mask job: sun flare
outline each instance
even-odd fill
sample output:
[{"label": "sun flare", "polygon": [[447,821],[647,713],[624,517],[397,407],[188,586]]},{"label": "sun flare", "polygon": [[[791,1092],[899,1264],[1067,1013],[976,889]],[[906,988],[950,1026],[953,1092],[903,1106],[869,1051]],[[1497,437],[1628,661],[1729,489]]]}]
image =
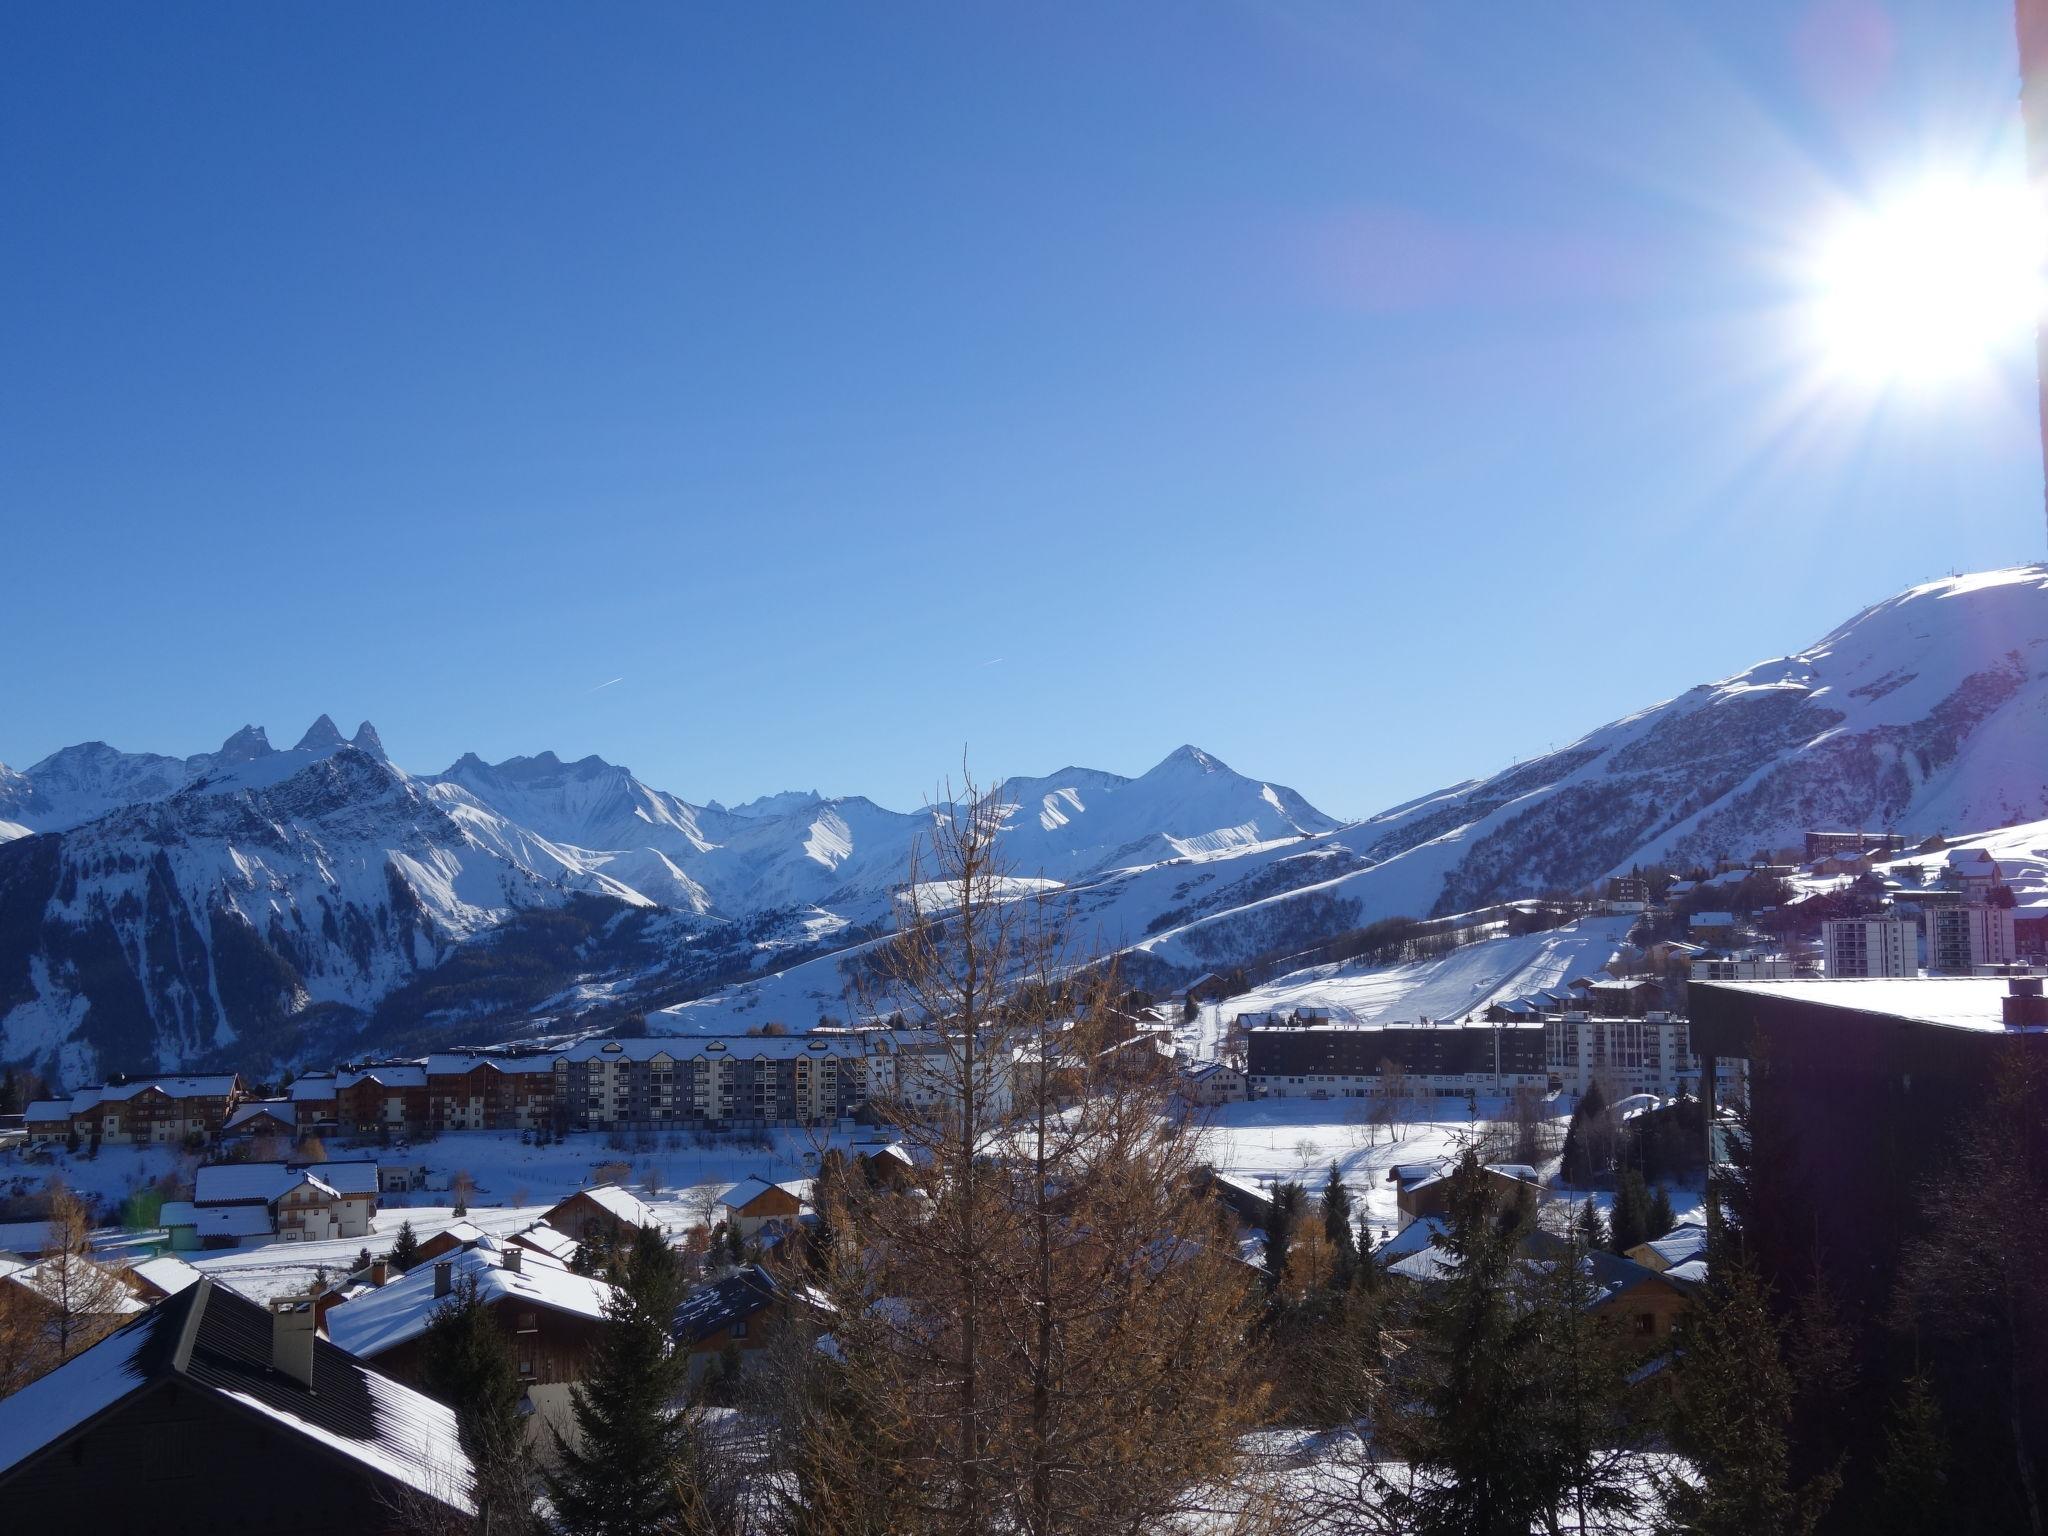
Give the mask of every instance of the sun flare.
[{"label": "sun flare", "polygon": [[1858,210],[1841,221],[1816,248],[1810,264],[1812,343],[1827,370],[1849,383],[1878,387],[1942,384],[1993,368],[2034,332],[2048,298],[2043,259],[2048,249],[2048,221],[2026,188],[1950,180],[1925,183]]}]

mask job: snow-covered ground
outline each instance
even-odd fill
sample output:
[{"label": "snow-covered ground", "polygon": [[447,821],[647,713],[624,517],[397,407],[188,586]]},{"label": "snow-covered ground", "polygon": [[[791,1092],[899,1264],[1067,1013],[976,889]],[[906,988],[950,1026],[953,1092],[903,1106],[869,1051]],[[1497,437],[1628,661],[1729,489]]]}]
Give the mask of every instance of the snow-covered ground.
[{"label": "snow-covered ground", "polygon": [[1437,958],[1393,967],[1319,966],[1283,975],[1246,993],[1202,1006],[1198,1017],[1178,1032],[1177,1043],[1199,1058],[1213,1057],[1232,1018],[1240,1014],[1315,1007],[1352,1022],[1462,1018],[1483,1010],[1490,1002],[1552,987],[1603,968],[1625,940],[1631,917],[1585,917],[1564,928],[1520,936],[1484,940]]}]

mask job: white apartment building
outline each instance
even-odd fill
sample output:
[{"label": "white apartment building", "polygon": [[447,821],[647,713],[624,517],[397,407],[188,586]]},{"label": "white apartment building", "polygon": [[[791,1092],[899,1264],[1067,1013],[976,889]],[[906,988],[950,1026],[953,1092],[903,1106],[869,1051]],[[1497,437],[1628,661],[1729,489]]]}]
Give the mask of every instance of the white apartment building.
[{"label": "white apartment building", "polygon": [[1823,971],[1827,978],[1863,978],[1910,977],[1918,974],[1918,924],[1908,916],[1888,915],[1884,916],[1826,920],[1822,926]]},{"label": "white apartment building", "polygon": [[[1612,1098],[1647,1092],[1665,1097],[1700,1092],[1700,1066],[1691,1044],[1688,1020],[1668,1013],[1652,1013],[1640,1018],[1612,1018],[1573,1012],[1544,1020],[1545,1063],[1550,1077],[1564,1090],[1581,1096],[1598,1080]],[[1723,1059],[1717,1079],[1724,1087],[1741,1082],[1742,1063]]]},{"label": "white apartment building", "polygon": [[1933,973],[1971,975],[1977,967],[2012,963],[2017,958],[2014,915],[2013,909],[1976,903],[1954,906],[1933,906],[1927,909],[1928,970]]}]

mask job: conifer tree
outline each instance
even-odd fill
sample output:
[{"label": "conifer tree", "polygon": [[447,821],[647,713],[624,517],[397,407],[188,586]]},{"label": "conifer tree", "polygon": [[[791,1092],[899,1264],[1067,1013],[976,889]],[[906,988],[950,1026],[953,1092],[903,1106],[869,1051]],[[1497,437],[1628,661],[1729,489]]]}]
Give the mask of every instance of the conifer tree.
[{"label": "conifer tree", "polygon": [[468,1273],[435,1312],[422,1339],[420,1372],[423,1389],[455,1409],[462,1442],[476,1469],[480,1528],[498,1536],[513,1536],[532,1527],[533,1465],[518,1404],[523,1388],[509,1343],[480,1295],[476,1276]]},{"label": "conifer tree", "polygon": [[1579,1241],[1586,1250],[1607,1250],[1610,1239],[1608,1227],[1592,1197],[1588,1196],[1576,1216],[1575,1223]]},{"label": "conifer tree", "polygon": [[1647,1240],[1661,1237],[1672,1231],[1675,1224],[1675,1216],[1668,1189],[1660,1183],[1650,1195],[1646,1220]]},{"label": "conifer tree", "polygon": [[1878,1493],[1875,1526],[1885,1536],[1936,1536],[1956,1528],[1949,1483],[1949,1450],[1936,1397],[1925,1374],[1910,1376],[1892,1408],[1877,1472]]},{"label": "conifer tree", "polygon": [[1294,1226],[1304,1200],[1304,1190],[1298,1182],[1288,1181],[1276,1186],[1272,1191],[1264,1225],[1264,1259],[1268,1285],[1277,1290],[1287,1277]]},{"label": "conifer tree", "polygon": [[1618,1181],[1611,1216],[1610,1250],[1620,1255],[1656,1234],[1649,1233],[1650,1201],[1641,1173],[1634,1168],[1623,1169]]},{"label": "conifer tree", "polygon": [[1582,1188],[1589,1186],[1605,1165],[1607,1101],[1601,1085],[1595,1080],[1575,1107],[1569,1121],[1562,1156],[1562,1176],[1568,1184]]},{"label": "conifer tree", "polygon": [[1385,1485],[1385,1503],[1398,1529],[1431,1536],[1523,1536],[1555,1512],[1559,1499],[1555,1450],[1527,1401],[1541,1362],[1542,1320],[1518,1295],[1518,1251],[1532,1216],[1525,1202],[1498,1200],[1476,1156],[1468,1150],[1449,1182],[1444,1229],[1434,1240],[1451,1268],[1420,1304],[1413,1409],[1389,1428],[1388,1437],[1419,1474],[1411,1486]]},{"label": "conifer tree", "polygon": [[1324,1229],[1332,1257],[1332,1284],[1337,1289],[1348,1289],[1354,1281],[1358,1266],[1357,1243],[1353,1226],[1351,1197],[1334,1160],[1323,1193]]},{"label": "conifer tree", "polygon": [[[577,1444],[556,1435],[557,1469],[546,1478],[560,1526],[568,1536],[641,1536],[648,1532],[677,1533],[702,1531],[707,1523],[690,1424],[680,1408],[688,1357],[674,1347],[669,1331],[670,1313],[652,1311],[632,1283],[617,1285],[606,1305],[606,1322],[581,1382],[572,1389],[571,1402],[578,1433]],[[627,1279],[646,1279],[651,1290],[660,1284],[629,1261]]]},{"label": "conifer tree", "polygon": [[419,1262],[419,1241],[411,1226],[409,1219],[404,1219],[401,1224],[388,1257],[392,1266],[402,1273],[407,1272]]},{"label": "conifer tree", "polygon": [[1794,1486],[1791,1469],[1790,1430],[1795,1389],[1762,1282],[1748,1256],[1732,1243],[1713,1255],[1707,1304],[1687,1317],[1670,1437],[1681,1459],[1657,1478],[1668,1516],[1679,1529],[1700,1536],[1801,1536],[1815,1527],[1837,1488],[1839,1472],[1823,1473],[1803,1486]]}]

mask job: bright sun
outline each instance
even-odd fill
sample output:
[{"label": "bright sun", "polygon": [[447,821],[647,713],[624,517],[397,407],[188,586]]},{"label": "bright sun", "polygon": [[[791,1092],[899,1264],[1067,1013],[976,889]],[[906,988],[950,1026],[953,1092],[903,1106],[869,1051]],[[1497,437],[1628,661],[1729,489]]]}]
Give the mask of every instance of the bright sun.
[{"label": "bright sun", "polygon": [[1951,181],[1926,183],[1845,218],[1816,251],[1809,270],[1813,340],[1828,370],[1853,383],[1878,387],[1940,385],[1989,368],[2031,334],[2048,305],[2043,261],[2048,249],[2048,223],[2026,189]]}]

